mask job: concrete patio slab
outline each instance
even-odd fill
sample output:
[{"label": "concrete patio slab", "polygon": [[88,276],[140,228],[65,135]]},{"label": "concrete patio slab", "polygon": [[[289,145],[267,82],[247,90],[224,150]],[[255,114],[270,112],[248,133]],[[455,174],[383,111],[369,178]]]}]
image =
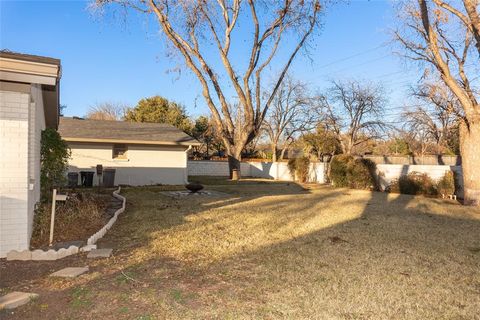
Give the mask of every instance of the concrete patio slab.
[{"label": "concrete patio slab", "polygon": [[7,309],[13,309],[29,302],[33,299],[38,297],[38,294],[33,293],[19,292],[12,292],[4,296],[0,297],[0,310]]},{"label": "concrete patio slab", "polygon": [[106,248],[102,249],[96,249],[92,250],[88,253],[87,258],[106,258],[110,257],[112,253],[112,249],[110,248]]},{"label": "concrete patio slab", "polygon": [[159,193],[175,198],[184,197],[197,197],[201,196],[208,197],[225,197],[229,194],[218,191],[212,190],[203,190],[193,193],[187,190],[182,190],[184,191],[164,191]]},{"label": "concrete patio slab", "polygon": [[71,278],[76,277],[89,271],[88,265],[87,267],[68,267],[60,270],[51,274],[50,276],[55,277],[60,277]]}]

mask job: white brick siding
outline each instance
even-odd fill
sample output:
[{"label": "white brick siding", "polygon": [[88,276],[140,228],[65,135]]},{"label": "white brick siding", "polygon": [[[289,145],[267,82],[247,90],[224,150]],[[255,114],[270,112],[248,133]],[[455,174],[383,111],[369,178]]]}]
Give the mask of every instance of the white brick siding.
[{"label": "white brick siding", "polygon": [[0,257],[4,257],[9,250],[16,249],[27,249],[29,244],[28,221],[28,161],[29,145],[28,140],[30,95],[26,93],[0,91],[0,147],[2,156],[0,164]]},{"label": "white brick siding", "polygon": [[32,85],[30,93],[7,91],[0,91],[0,151],[2,155],[0,163],[0,257],[4,257],[9,250],[22,250],[28,248],[32,231],[34,208],[40,197],[40,147],[41,131],[45,129],[45,121],[43,107],[42,94],[39,86]]}]

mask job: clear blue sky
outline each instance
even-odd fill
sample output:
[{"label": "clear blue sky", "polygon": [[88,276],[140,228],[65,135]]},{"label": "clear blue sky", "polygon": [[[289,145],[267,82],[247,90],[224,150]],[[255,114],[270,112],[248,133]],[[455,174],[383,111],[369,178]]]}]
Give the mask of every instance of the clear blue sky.
[{"label": "clear blue sky", "polygon": [[[55,57],[62,60],[61,103],[67,106],[66,115],[85,115],[89,107],[96,103],[108,101],[119,102],[132,106],[143,97],[159,94],[185,105],[192,116],[208,113],[197,80],[186,69],[180,74],[168,71],[177,65],[176,61],[166,56],[164,44],[156,34],[158,28],[154,21],[147,23],[138,16],[130,15],[125,22],[121,15],[101,19],[92,15],[85,1],[22,1],[0,0],[0,48],[25,53]],[[327,79],[358,78],[382,82],[389,96],[389,114],[395,115],[408,94],[407,87],[419,77],[406,69],[403,60],[393,54],[391,46],[385,44],[391,40],[388,31],[392,26],[393,10],[391,1],[354,1],[338,4],[328,9],[323,19],[323,28],[310,52],[311,60],[300,56],[292,67],[293,75],[320,90],[327,88]]]}]

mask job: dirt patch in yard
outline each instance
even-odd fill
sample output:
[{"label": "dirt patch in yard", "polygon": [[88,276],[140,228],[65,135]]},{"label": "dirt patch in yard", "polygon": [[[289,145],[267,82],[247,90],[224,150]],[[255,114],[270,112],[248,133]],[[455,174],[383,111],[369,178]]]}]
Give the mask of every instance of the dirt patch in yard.
[{"label": "dirt patch in yard", "polygon": [[[18,290],[22,291],[31,288],[32,284],[54,272],[66,267],[73,266],[83,266],[87,264],[86,255],[83,253],[66,257],[59,260],[51,261],[6,261],[6,259],[0,259],[0,288],[5,291],[7,287],[11,289],[8,291]],[[1,292],[3,295],[5,292]]]},{"label": "dirt patch in yard", "polygon": [[[110,192],[97,192],[91,191],[83,191],[69,192],[66,202],[57,202],[56,207],[54,237],[54,245],[60,243],[72,241],[85,241],[106,224],[116,210],[121,206],[121,202],[112,196]],[[35,212],[34,223],[31,244],[31,249],[47,249],[49,244],[50,223],[51,215],[51,203],[43,203],[38,206]]]}]

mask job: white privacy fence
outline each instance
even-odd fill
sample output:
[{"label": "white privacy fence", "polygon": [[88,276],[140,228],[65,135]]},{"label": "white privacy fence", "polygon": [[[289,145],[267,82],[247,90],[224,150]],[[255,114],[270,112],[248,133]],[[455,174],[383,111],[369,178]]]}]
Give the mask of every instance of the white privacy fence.
[{"label": "white privacy fence", "polygon": [[377,164],[377,173],[380,173],[378,177],[382,190],[386,186],[393,180],[413,172],[425,173],[429,176],[434,180],[438,180],[444,176],[447,171],[451,171],[455,173],[455,176],[457,180],[457,184],[459,187],[463,187],[462,172],[461,166],[437,165],[411,165],[389,164]]},{"label": "white privacy fence", "polygon": [[[458,185],[462,187],[461,174],[461,166],[437,165],[380,164],[377,164],[377,171],[379,182],[383,189],[386,186],[394,179],[412,172],[427,173],[433,180],[437,180],[444,176],[446,171],[453,171],[459,179]],[[241,162],[241,175],[244,177],[253,177],[289,181],[294,180],[290,173],[286,162]],[[191,176],[229,176],[228,161],[188,161],[188,174]],[[309,182],[326,183],[326,163],[318,162],[310,164]]]},{"label": "white privacy fence", "polygon": [[[290,173],[286,162],[241,162],[241,175],[244,177],[251,177],[290,181],[294,180]],[[228,162],[224,161],[189,161],[187,166],[189,176],[229,176]],[[320,162],[310,164],[309,182],[325,183],[325,164]]]}]

